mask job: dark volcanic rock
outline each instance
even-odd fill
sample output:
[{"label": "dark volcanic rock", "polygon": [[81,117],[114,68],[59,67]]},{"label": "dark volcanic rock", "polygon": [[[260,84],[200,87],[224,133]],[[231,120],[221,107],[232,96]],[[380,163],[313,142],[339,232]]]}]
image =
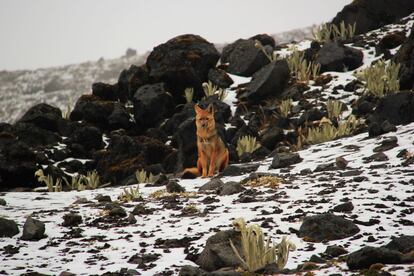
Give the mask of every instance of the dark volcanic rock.
[{"label": "dark volcanic rock", "polygon": [[361,34],[388,24],[394,22],[398,19],[406,16],[413,12],[414,12],[414,2],[410,0],[357,0],[345,6],[342,11],[338,13],[332,21],[333,24],[339,25],[343,20],[346,25],[356,23],[356,34]]},{"label": "dark volcanic rock", "polygon": [[170,193],[180,193],[185,192],[185,188],[178,184],[178,182],[173,180],[171,180],[167,183],[166,187],[166,191]]},{"label": "dark volcanic rock", "polygon": [[194,100],[199,99],[203,94],[201,86],[203,82],[207,81],[208,73],[211,68],[214,68],[220,56],[214,45],[198,35],[186,34],[175,37],[164,43],[154,48],[147,60],[146,64],[149,71],[150,78],[157,82],[165,82],[168,90],[173,96],[177,103],[184,103],[185,100],[183,96],[185,88],[194,87]]},{"label": "dark volcanic rock", "polygon": [[[348,255],[347,260],[347,264],[350,269],[361,269],[368,268],[372,265],[377,263],[388,264],[400,264],[405,262],[405,259],[401,253],[397,251],[379,247],[378,248],[367,246],[359,250]],[[414,261],[414,257],[411,257],[411,261]]]},{"label": "dark volcanic rock", "polygon": [[83,95],[77,101],[73,110],[70,115],[70,119],[73,121],[79,121],[83,120],[102,129],[108,128],[108,118],[112,113],[114,109],[114,101],[109,101],[101,100],[100,98],[93,95]]},{"label": "dark volcanic rock", "polygon": [[264,133],[261,139],[260,144],[270,150],[274,150],[278,143],[282,141],[284,137],[285,137],[282,129],[278,127],[271,127]]},{"label": "dark volcanic rock", "polygon": [[246,99],[252,101],[259,101],[265,99],[270,96],[277,96],[281,94],[287,83],[290,77],[289,69],[286,61],[280,60],[281,61],[272,62],[261,69],[254,74],[251,81],[246,88],[246,91],[243,91],[237,96],[241,99]]},{"label": "dark volcanic rock", "polygon": [[104,100],[110,101],[114,101],[118,100],[117,89],[117,85],[113,85],[100,82],[98,82],[92,84],[92,94]]},{"label": "dark volcanic rock", "polygon": [[183,104],[182,110],[176,113],[164,123],[160,126],[160,129],[166,133],[168,135],[173,135],[177,132],[179,127],[182,123],[188,119],[192,119],[194,118],[196,114],[195,115],[194,103],[188,103],[184,105]]},{"label": "dark volcanic rock", "polygon": [[380,100],[378,104],[372,117],[369,118],[371,122],[376,122],[379,124],[386,120],[392,124],[396,125],[401,124],[407,124],[414,121],[414,93],[408,91],[404,92],[393,93],[382,98]]},{"label": "dark volcanic rock", "polygon": [[112,138],[110,143],[105,151],[101,152],[95,156],[95,160],[97,163],[96,168],[104,183],[109,182],[116,184],[121,184],[123,180],[135,174],[136,170],[142,169],[149,165],[162,163],[166,156],[172,152],[172,149],[161,142],[152,138],[142,136],[132,137],[125,135],[114,135]]},{"label": "dark volcanic rock", "polygon": [[4,136],[0,138],[0,160],[0,189],[5,190],[17,187],[24,185],[26,187],[35,187],[39,185],[38,181],[35,178],[34,174],[37,169],[36,153],[24,143],[16,140],[13,136],[8,137]]},{"label": "dark volcanic rock", "polygon": [[274,169],[287,167],[294,164],[299,163],[303,160],[299,155],[298,153],[282,153],[278,154],[275,154],[277,155],[273,158],[272,163],[270,167],[270,169]]},{"label": "dark volcanic rock", "polygon": [[69,227],[77,226],[82,223],[82,216],[78,214],[74,213],[68,213],[63,216],[63,220],[62,226]]},{"label": "dark volcanic rock", "polygon": [[139,67],[135,65],[131,65],[129,69],[126,69],[122,71],[118,79],[118,84],[117,82],[118,90],[118,95],[121,102],[125,102],[128,99],[132,99],[134,95],[138,88],[144,85],[149,83],[149,74],[147,69],[145,65]]},{"label": "dark volcanic rock", "polygon": [[102,138],[102,133],[98,128],[91,126],[79,126],[79,127],[75,129],[73,133],[69,136],[68,142],[78,144],[83,146],[83,147],[86,151],[97,150],[102,149],[104,145]]},{"label": "dark volcanic rock", "polygon": [[361,66],[363,59],[363,55],[362,51],[343,45],[338,42],[327,42],[319,51],[316,58],[315,62],[321,64],[321,73],[331,71],[344,72],[348,70],[353,70]]},{"label": "dark volcanic rock", "polygon": [[413,26],[410,37],[406,41],[401,47],[396,54],[393,60],[401,65],[399,73],[400,89],[405,90],[405,89],[409,90],[414,88],[414,26]]},{"label": "dark volcanic rock", "polygon": [[130,114],[124,106],[119,103],[115,103],[114,108],[112,112],[108,118],[107,118],[109,126],[109,129],[114,130],[119,129],[123,129],[128,130],[134,125],[132,124]]},{"label": "dark volcanic rock", "polygon": [[200,101],[199,101],[198,105],[203,109],[205,109],[211,104],[213,105],[214,109],[214,116],[216,123],[222,124],[227,123],[229,119],[231,116],[231,109],[229,105],[219,100],[217,96],[214,95],[206,98]]},{"label": "dark volcanic rock", "polygon": [[328,213],[318,215],[306,217],[303,222],[299,230],[298,237],[305,237],[316,242],[320,242],[326,240],[334,240],[343,239],[354,235],[361,230],[353,222],[343,218],[335,215]]},{"label": "dark volcanic rock", "polygon": [[62,118],[62,113],[60,109],[49,105],[45,103],[41,103],[33,106],[17,121],[19,122],[32,124],[35,126],[42,129],[60,133],[61,134],[65,133],[67,121]]},{"label": "dark volcanic rock", "polygon": [[253,40],[239,39],[234,42],[224,47],[221,58],[221,64],[230,63],[226,71],[232,74],[248,77],[252,75],[265,65],[269,63],[269,61],[265,54],[257,47],[255,45],[256,42]]},{"label": "dark volcanic rock", "polygon": [[391,250],[395,250],[400,252],[404,254],[407,253],[408,253],[414,250],[414,236],[402,235],[404,236],[397,237],[393,237],[391,241],[386,245],[384,247]]},{"label": "dark volcanic rock", "polygon": [[221,196],[230,195],[242,192],[244,190],[245,190],[242,185],[238,182],[230,181],[221,186],[220,190],[219,188],[219,193]]},{"label": "dark volcanic rock", "polygon": [[28,145],[32,147],[45,146],[55,144],[62,140],[60,136],[54,132],[49,130],[38,127],[30,123],[17,122],[16,124],[12,126],[10,131],[21,141]]},{"label": "dark volcanic rock", "polygon": [[183,171],[184,168],[190,168],[196,166],[197,158],[197,142],[196,131],[195,118],[190,118],[192,119],[188,119],[181,124],[180,125],[174,137],[178,144],[178,160],[176,170],[179,171]]},{"label": "dark volcanic rock", "polygon": [[201,186],[198,191],[201,192],[212,191],[216,191],[223,188],[224,182],[219,179],[215,178],[213,179],[212,179],[208,182]]},{"label": "dark volcanic rock", "polygon": [[209,271],[214,271],[224,267],[236,267],[241,265],[239,260],[234,253],[234,252],[230,245],[229,240],[231,239],[237,250],[240,252],[240,233],[233,230],[228,230],[226,231],[221,231],[208,238],[206,245],[196,261],[196,264],[200,266],[203,269]]},{"label": "dark volcanic rock", "polygon": [[135,93],[133,98],[134,110],[134,117],[137,125],[141,127],[146,128],[154,126],[158,123],[163,119],[172,115],[174,106],[172,99],[170,95],[165,92],[167,92],[165,88],[164,83],[157,83],[155,84],[145,85],[139,88],[137,92]]},{"label": "dark volcanic rock", "polygon": [[326,254],[329,256],[334,257],[334,258],[348,253],[348,251],[342,247],[341,246],[331,245],[333,246],[328,246],[325,251],[325,255]]},{"label": "dark volcanic rock", "polygon": [[23,227],[23,233],[21,238],[22,240],[35,241],[39,240],[45,237],[44,232],[45,234],[45,224],[42,222],[38,220],[28,217]]},{"label": "dark volcanic rock", "polygon": [[224,70],[216,68],[211,68],[208,74],[208,79],[215,85],[221,88],[226,88],[230,87],[233,83],[233,81],[230,77]]},{"label": "dark volcanic rock", "polygon": [[354,209],[354,205],[349,201],[350,202],[346,202],[335,206],[333,209],[334,212],[350,212]]},{"label": "dark volcanic rock", "polygon": [[2,217],[0,217],[0,237],[12,237],[20,232],[19,231],[19,230],[16,222],[12,220],[7,219]]},{"label": "dark volcanic rock", "polygon": [[249,38],[249,40],[253,40],[253,41],[257,40],[258,41],[264,46],[269,46],[273,48],[275,48],[276,43],[273,37],[267,34],[258,34],[254,36]]}]

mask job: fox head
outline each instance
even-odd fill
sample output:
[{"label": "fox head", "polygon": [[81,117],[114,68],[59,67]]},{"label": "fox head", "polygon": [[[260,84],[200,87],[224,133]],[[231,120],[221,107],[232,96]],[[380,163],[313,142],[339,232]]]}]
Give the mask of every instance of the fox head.
[{"label": "fox head", "polygon": [[195,105],[196,118],[197,134],[198,135],[202,137],[206,137],[210,136],[211,133],[215,131],[214,106],[211,103],[206,109],[202,109],[199,105]]}]

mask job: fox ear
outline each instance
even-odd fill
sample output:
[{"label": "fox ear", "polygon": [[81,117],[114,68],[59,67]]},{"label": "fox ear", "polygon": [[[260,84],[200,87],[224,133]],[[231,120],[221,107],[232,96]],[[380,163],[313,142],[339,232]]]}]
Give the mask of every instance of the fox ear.
[{"label": "fox ear", "polygon": [[213,104],[209,104],[207,108],[207,111],[210,113],[214,113],[214,108]]},{"label": "fox ear", "polygon": [[198,104],[195,104],[194,108],[196,113],[200,113],[202,110]]}]

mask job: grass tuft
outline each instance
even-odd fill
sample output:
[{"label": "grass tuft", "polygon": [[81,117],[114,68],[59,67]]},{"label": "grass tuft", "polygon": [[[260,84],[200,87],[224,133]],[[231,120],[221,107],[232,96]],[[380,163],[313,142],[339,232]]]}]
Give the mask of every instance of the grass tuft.
[{"label": "grass tuft", "polygon": [[243,153],[248,152],[246,153],[251,153],[258,149],[261,145],[256,141],[256,137],[248,136],[244,136],[239,138],[237,144],[237,148],[236,148],[239,158]]}]

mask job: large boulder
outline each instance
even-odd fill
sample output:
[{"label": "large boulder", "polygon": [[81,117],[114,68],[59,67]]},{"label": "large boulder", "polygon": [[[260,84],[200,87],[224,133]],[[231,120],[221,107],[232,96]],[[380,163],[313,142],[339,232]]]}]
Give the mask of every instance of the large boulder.
[{"label": "large boulder", "polygon": [[12,237],[20,232],[19,231],[19,230],[16,222],[12,220],[7,219],[2,217],[0,217],[0,237]]},{"label": "large boulder", "polygon": [[221,58],[221,63],[228,63],[227,72],[237,75],[247,77],[251,76],[261,68],[265,65],[269,63],[269,60],[260,48],[256,47],[256,41],[249,39],[238,39],[237,41],[224,47]]},{"label": "large boulder", "polygon": [[105,151],[101,151],[95,154],[95,160],[97,164],[96,168],[104,183],[106,182],[110,182],[115,185],[120,184],[129,177],[133,176],[137,170],[144,169],[149,165],[162,163],[166,156],[172,152],[172,149],[158,140],[144,136],[131,137],[126,135],[112,135],[110,143]]},{"label": "large boulder", "polygon": [[74,131],[69,137],[67,142],[82,145],[85,151],[89,152],[91,151],[95,151],[103,148],[104,145],[102,137],[102,133],[98,128],[91,126],[86,126],[80,126],[74,130]]},{"label": "large boulder", "polygon": [[328,213],[318,215],[310,216],[305,218],[299,230],[298,235],[300,237],[306,237],[306,239],[316,242],[319,242],[329,240],[334,240],[343,239],[354,235],[360,231],[357,225],[356,225],[351,221],[335,215]]},{"label": "large boulder", "polygon": [[39,185],[35,178],[34,174],[37,169],[36,160],[36,153],[23,142],[17,140],[12,136],[6,137],[7,133],[2,133],[0,139],[0,190],[7,190],[12,188],[25,186],[26,187],[34,187]]},{"label": "large boulder", "polygon": [[280,95],[283,91],[290,78],[290,73],[289,68],[286,61],[282,60],[279,60],[266,65],[254,74],[251,81],[246,88],[246,90],[241,92],[238,96],[238,98],[255,102],[266,99],[271,96],[276,96]]},{"label": "large boulder", "polygon": [[38,127],[30,123],[17,122],[16,124],[11,127],[10,132],[14,134],[19,140],[32,147],[39,147],[51,145],[58,143],[56,142],[61,142],[62,138],[56,133],[49,130]]},{"label": "large boulder", "polygon": [[148,70],[146,66],[144,65],[141,66],[131,65],[129,69],[126,69],[122,71],[118,79],[118,84],[117,82],[118,90],[118,97],[121,102],[126,102],[127,99],[132,99],[136,91],[142,86],[150,82]]},{"label": "large boulder", "polygon": [[206,245],[196,261],[196,263],[203,269],[207,271],[214,271],[226,267],[236,267],[241,265],[239,259],[238,259],[230,245],[229,240],[231,240],[237,249],[241,252],[240,239],[240,233],[233,230],[229,230],[225,231],[221,231],[208,238]]},{"label": "large boulder", "polygon": [[210,68],[208,75],[208,79],[215,85],[221,88],[227,88],[231,86],[234,82],[230,77],[224,70],[217,68],[212,68],[211,70]]},{"label": "large boulder", "polygon": [[393,237],[391,241],[386,245],[384,247],[391,250],[396,250],[404,254],[408,253],[414,250],[414,236],[404,235],[403,235],[399,237]]},{"label": "large boulder", "polygon": [[347,24],[352,24],[356,23],[356,34],[361,34],[388,24],[395,22],[396,20],[409,15],[414,11],[414,1],[410,0],[357,0],[347,5],[336,15],[332,21],[332,23],[338,25],[343,21]]},{"label": "large boulder", "polygon": [[394,61],[401,64],[401,67],[399,73],[400,89],[406,90],[414,89],[414,25],[413,27],[410,36],[406,41],[400,48],[394,57]]},{"label": "large boulder", "polygon": [[344,72],[348,70],[353,70],[361,66],[363,62],[363,55],[362,51],[343,45],[339,41],[328,42],[320,49],[316,55],[315,62],[321,65],[320,73],[329,71]]},{"label": "large boulder", "polygon": [[203,95],[202,88],[202,83],[208,80],[208,73],[211,68],[214,68],[220,56],[214,45],[198,35],[186,34],[175,37],[164,43],[154,48],[148,57],[146,63],[149,73],[150,78],[155,82],[165,82],[168,90],[173,96],[177,103],[185,103],[185,98],[183,97],[185,88],[194,87],[194,99],[198,99]]},{"label": "large boulder", "polygon": [[177,141],[178,147],[178,157],[176,170],[181,171],[186,168],[196,167],[197,161],[197,142],[196,129],[195,118],[189,118],[180,124],[176,133],[174,136],[174,140]]},{"label": "large boulder", "polygon": [[137,125],[142,128],[146,128],[154,126],[158,123],[165,118],[170,116],[173,112],[174,107],[172,98],[167,92],[165,88],[164,83],[157,83],[155,84],[145,85],[139,88],[133,97],[134,113],[134,117]]},{"label": "large boulder", "polygon": [[62,113],[60,109],[49,105],[45,103],[41,103],[31,107],[17,122],[29,123],[34,125],[37,127],[54,132],[59,132],[60,128],[64,125],[64,121],[62,117]]},{"label": "large boulder", "polygon": [[73,110],[70,115],[70,119],[73,121],[80,121],[82,120],[95,126],[99,128],[104,129],[108,128],[108,118],[114,110],[115,103],[113,101],[109,101],[103,100],[96,96],[92,95],[82,95],[77,101]]},{"label": "large boulder", "polygon": [[386,120],[390,123],[396,125],[402,124],[406,124],[414,122],[414,93],[408,91],[404,92],[401,92],[390,94],[380,99],[380,100],[372,116],[370,116],[369,120],[371,123],[374,122],[381,124]]},{"label": "large boulder", "polygon": [[23,233],[21,238],[22,240],[33,241],[37,241],[45,237],[45,224],[41,221],[31,218],[33,217],[28,217],[23,227]]},{"label": "large boulder", "polygon": [[123,129],[127,130],[131,128],[134,125],[131,118],[130,114],[126,108],[120,103],[115,103],[114,108],[111,114],[107,119],[108,121],[109,129],[114,130],[119,129]]},{"label": "large boulder", "polygon": [[350,269],[364,269],[368,268],[372,265],[377,263],[386,264],[395,264],[410,263],[414,262],[414,257],[408,257],[404,256],[400,252],[381,247],[376,248],[376,247],[367,246],[363,248],[348,255],[347,260],[347,264]]},{"label": "large boulder", "polygon": [[118,100],[117,85],[113,85],[105,83],[99,82],[92,84],[92,94],[104,100],[110,101],[114,101]]}]

